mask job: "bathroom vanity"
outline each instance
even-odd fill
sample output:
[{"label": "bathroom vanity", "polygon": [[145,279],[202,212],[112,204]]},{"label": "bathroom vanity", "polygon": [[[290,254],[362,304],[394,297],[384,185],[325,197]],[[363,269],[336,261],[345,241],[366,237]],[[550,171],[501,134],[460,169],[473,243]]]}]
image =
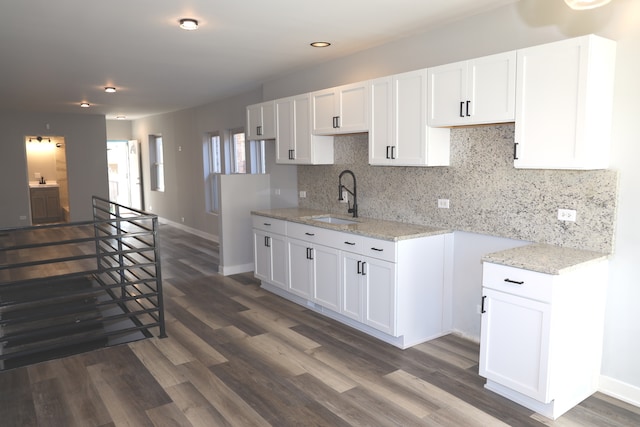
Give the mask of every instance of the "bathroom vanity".
[{"label": "bathroom vanity", "polygon": [[30,189],[30,197],[32,224],[39,224],[57,222],[61,221],[61,211],[60,202],[59,185],[55,183],[43,184],[36,183],[29,185]]}]

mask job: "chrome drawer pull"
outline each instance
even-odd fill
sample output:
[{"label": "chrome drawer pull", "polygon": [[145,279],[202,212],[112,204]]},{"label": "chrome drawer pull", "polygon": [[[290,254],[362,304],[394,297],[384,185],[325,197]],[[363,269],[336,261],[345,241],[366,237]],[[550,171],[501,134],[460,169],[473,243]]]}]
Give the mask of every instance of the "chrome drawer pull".
[{"label": "chrome drawer pull", "polygon": [[524,284],[524,281],[515,281],[508,278],[504,279],[505,282],[520,285]]}]

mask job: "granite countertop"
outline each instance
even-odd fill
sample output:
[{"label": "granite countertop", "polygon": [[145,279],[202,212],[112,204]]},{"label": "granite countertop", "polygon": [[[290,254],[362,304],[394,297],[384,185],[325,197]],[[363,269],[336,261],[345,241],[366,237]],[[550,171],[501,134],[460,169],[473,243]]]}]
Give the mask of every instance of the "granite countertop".
[{"label": "granite countertop", "polygon": [[[377,219],[360,217],[356,218],[346,215],[329,213],[325,211],[311,209],[291,208],[285,208],[281,209],[276,209],[257,211],[252,211],[253,214],[330,229],[351,233],[384,240],[395,241],[421,237],[451,233],[452,230],[436,227],[425,226]],[[358,221],[354,224],[334,224],[321,222],[313,219],[329,216],[344,219]]]},{"label": "granite countertop", "polygon": [[601,261],[608,258],[608,254],[597,252],[556,246],[545,244],[533,244],[488,254],[483,257],[482,261],[535,271],[537,272],[556,275],[567,272],[586,263]]}]

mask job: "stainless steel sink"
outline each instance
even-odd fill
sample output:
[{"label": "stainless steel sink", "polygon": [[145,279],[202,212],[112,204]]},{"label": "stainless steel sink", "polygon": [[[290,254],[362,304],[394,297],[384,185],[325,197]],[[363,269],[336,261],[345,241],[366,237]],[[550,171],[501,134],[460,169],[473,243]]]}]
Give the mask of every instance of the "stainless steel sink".
[{"label": "stainless steel sink", "polygon": [[332,216],[322,216],[324,217],[319,217],[311,218],[312,220],[325,223],[340,225],[356,224],[358,221],[341,218],[336,217]]}]

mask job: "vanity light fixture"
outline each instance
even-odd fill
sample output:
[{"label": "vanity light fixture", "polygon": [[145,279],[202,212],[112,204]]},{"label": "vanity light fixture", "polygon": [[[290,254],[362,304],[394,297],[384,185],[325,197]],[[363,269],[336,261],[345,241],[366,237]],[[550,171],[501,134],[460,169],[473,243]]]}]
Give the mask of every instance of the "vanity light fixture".
[{"label": "vanity light fixture", "polygon": [[91,105],[87,102],[82,102],[81,104],[80,102],[80,107],[85,108],[89,108],[90,106]]},{"label": "vanity light fixture", "polygon": [[182,18],[184,19],[180,19],[179,24],[180,22],[180,28],[190,31],[196,30],[198,27],[198,21],[194,19],[190,18]]},{"label": "vanity light fixture", "polygon": [[577,10],[585,10],[592,9],[603,6],[609,3],[612,0],[564,0],[567,5],[572,9]]},{"label": "vanity light fixture", "polygon": [[111,86],[107,86],[109,87],[105,87],[104,89],[106,93],[114,93],[116,92],[116,88]]},{"label": "vanity light fixture", "polygon": [[324,41],[316,41],[309,44],[313,47],[320,48],[327,47],[331,45],[331,43]]}]

